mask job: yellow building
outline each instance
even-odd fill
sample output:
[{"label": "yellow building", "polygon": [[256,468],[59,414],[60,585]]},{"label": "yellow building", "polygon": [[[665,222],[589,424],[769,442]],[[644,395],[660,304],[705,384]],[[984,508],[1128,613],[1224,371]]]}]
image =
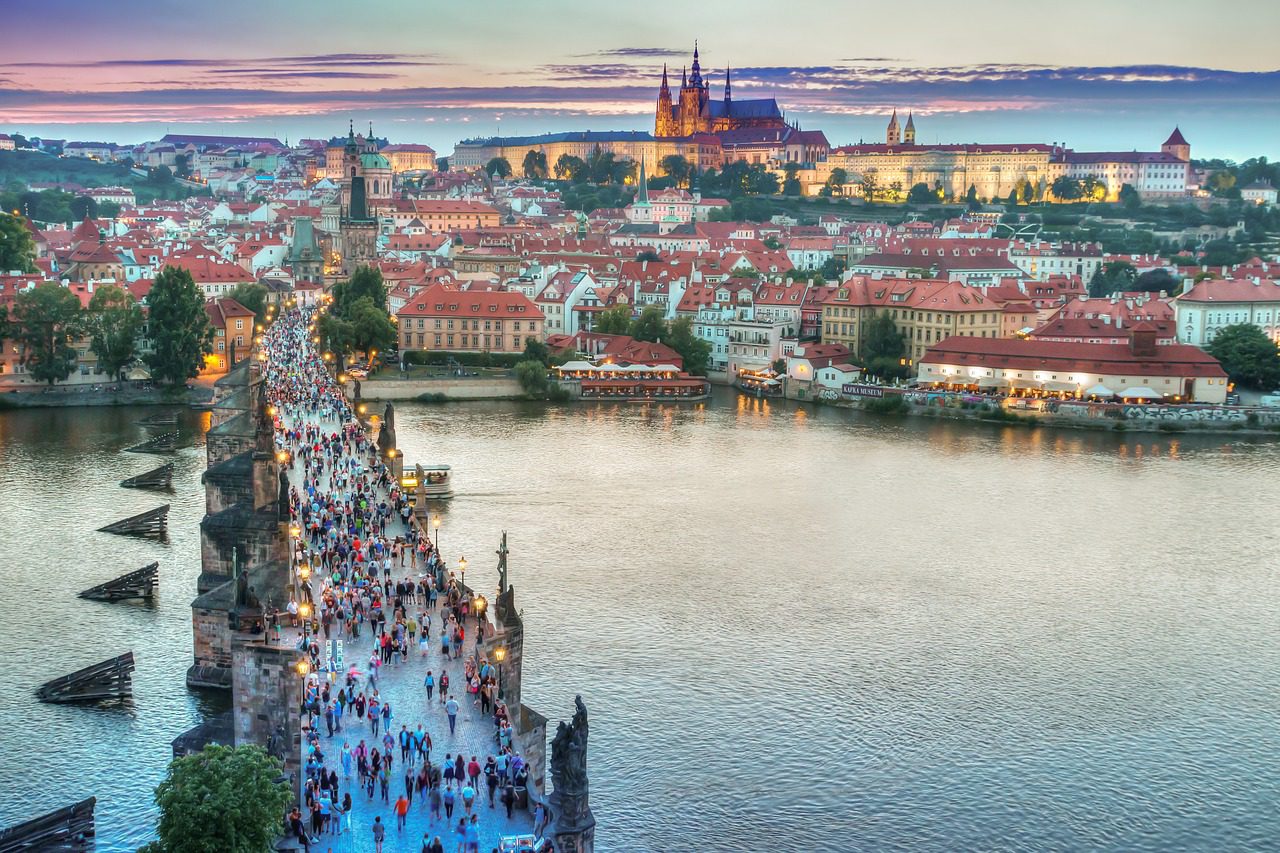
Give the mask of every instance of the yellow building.
[{"label": "yellow building", "polygon": [[556,163],[563,154],[587,161],[597,147],[603,152],[611,152],[617,160],[629,160],[636,163],[645,162],[653,174],[661,174],[661,160],[670,155],[682,155],[695,169],[720,168],[723,156],[719,138],[709,133],[677,138],[656,138],[649,133],[634,131],[603,132],[581,131],[522,137],[499,137],[465,140],[457,144],[450,160],[450,169],[467,170],[481,169],[494,157],[506,158],[516,176],[522,176],[523,159],[530,150],[545,154],[548,172],[552,174]]},{"label": "yellow building", "polygon": [[978,287],[970,287],[957,282],[933,279],[871,278],[856,275],[834,289],[823,303],[821,339],[823,343],[841,343],[857,355],[862,352],[870,322],[883,312],[890,316],[907,343],[907,358],[917,361],[931,345],[954,335],[1000,339],[1011,326],[1023,327],[1020,321],[1008,322],[1005,315],[1010,311],[1034,317],[1036,311],[1030,304],[1002,301]]}]

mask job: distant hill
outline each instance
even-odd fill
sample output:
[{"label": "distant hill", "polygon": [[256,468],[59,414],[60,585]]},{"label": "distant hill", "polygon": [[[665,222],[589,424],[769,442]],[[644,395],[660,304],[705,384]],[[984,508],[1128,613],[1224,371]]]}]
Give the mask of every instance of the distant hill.
[{"label": "distant hill", "polygon": [[28,150],[9,151],[0,149],[0,190],[23,192],[31,183],[73,183],[88,188],[104,186],[124,186],[133,188],[140,203],[146,204],[158,198],[181,199],[193,195],[202,194],[176,182],[154,183],[147,178],[136,174],[122,164],[100,162],[83,158],[65,158]]},{"label": "distant hill", "polygon": [[128,168],[118,163],[104,163],[82,158],[64,158],[33,151],[20,150],[16,151],[0,151],[0,187],[9,188],[9,184],[16,181],[24,185],[34,182],[76,183],[86,187],[109,186],[131,186],[142,179],[132,174]]}]

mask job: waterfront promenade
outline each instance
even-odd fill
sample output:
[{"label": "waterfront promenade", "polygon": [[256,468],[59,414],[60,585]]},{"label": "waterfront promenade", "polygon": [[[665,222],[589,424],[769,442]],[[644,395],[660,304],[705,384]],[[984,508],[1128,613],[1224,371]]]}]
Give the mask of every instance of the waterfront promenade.
[{"label": "waterfront promenade", "polygon": [[[270,357],[268,373],[278,404],[276,446],[291,455],[286,469],[295,498],[295,527],[303,556],[294,563],[315,562],[298,605],[326,625],[312,639],[319,648],[320,671],[307,676],[308,689],[318,692],[328,680],[331,701],[318,697],[313,705],[315,735],[303,737],[303,819],[310,831],[311,800],[336,807],[350,794],[351,813],[330,819],[327,831],[309,833],[315,851],[376,851],[375,820],[385,828],[384,850],[418,850],[438,836],[444,851],[458,851],[464,836],[457,832],[459,820],[476,814],[477,851],[496,850],[502,836],[534,831],[532,813],[516,808],[508,818],[499,783],[491,806],[484,772],[475,783],[476,797],[469,814],[460,792],[469,781],[453,785],[452,818],[432,815],[430,790],[418,790],[418,775],[425,765],[421,753],[403,761],[400,732],[425,733],[431,744],[426,760],[444,778],[443,765],[462,756],[464,767],[474,759],[481,767],[501,754],[494,714],[482,712],[478,698],[466,691],[467,660],[479,667],[489,663],[476,655],[476,617],[462,617],[465,640],[460,653],[447,657],[441,648],[441,634],[447,623],[448,572],[428,572],[422,561],[391,559],[389,576],[363,564],[353,566],[349,555],[381,543],[389,556],[391,543],[408,539],[408,527],[396,512],[375,521],[355,507],[395,506],[397,496],[372,443],[366,437],[296,319],[284,318],[273,327],[266,349]],[[372,615],[385,613],[389,632],[397,622],[390,598],[382,609],[373,579],[394,584],[412,581],[416,594],[404,597],[400,626],[430,624],[425,650],[416,639],[408,643],[408,659],[395,655],[381,666],[373,684],[371,658],[379,656]],[[329,720],[340,690],[349,685],[350,696],[376,697],[383,706],[390,704],[391,762],[384,796],[380,779],[369,789],[361,784],[356,752],[362,741],[369,750],[384,747],[384,724],[380,713],[377,727],[348,703],[329,734]],[[346,529],[353,517],[363,522],[364,542],[346,551],[329,532],[312,535],[308,519],[298,517],[299,498],[308,502],[310,521]],[[453,733],[437,686],[430,701],[423,683],[429,671],[437,683],[446,672],[458,710]],[[337,773],[337,796],[314,796],[306,781],[321,774]],[[304,657],[301,632],[283,612],[280,642],[296,644]],[[436,576],[447,579],[432,607],[420,585]],[[329,640],[341,642],[342,666],[339,672],[325,671],[335,647]],[[411,800],[401,829],[396,812],[397,801],[407,793]],[[405,769],[414,771],[413,783],[406,786]]]}]

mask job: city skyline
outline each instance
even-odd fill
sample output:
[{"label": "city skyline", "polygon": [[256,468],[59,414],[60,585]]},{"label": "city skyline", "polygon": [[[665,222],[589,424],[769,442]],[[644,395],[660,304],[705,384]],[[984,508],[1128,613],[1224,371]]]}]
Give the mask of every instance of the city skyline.
[{"label": "city skyline", "polygon": [[[825,132],[833,145],[880,139],[890,110],[915,111],[920,142],[1062,142],[1079,149],[1124,150],[1156,144],[1179,125],[1200,155],[1243,158],[1271,154],[1280,123],[1280,77],[1266,45],[1280,11],[1227,2],[1219,15],[1238,11],[1256,23],[1223,43],[1206,41],[1194,6],[1184,0],[1163,4],[1159,16],[1137,4],[1078,3],[1063,26],[1042,34],[1020,5],[1001,2],[968,12],[934,32],[902,34],[890,11],[819,3],[792,4],[783,27],[763,26],[777,12],[756,1],[686,7],[659,1],[642,21],[621,7],[591,8],[589,21],[579,3],[546,3],[539,17],[514,20],[497,0],[420,11],[402,1],[385,4],[352,25],[349,5],[332,2],[259,8],[242,0],[166,14],[154,4],[126,3],[111,10],[76,0],[56,0],[46,8],[18,8],[6,13],[14,40],[0,68],[0,124],[6,132],[134,142],[172,132],[215,132],[295,138],[338,134],[350,119],[398,142],[428,142],[444,155],[461,138],[568,130],[652,129],[653,104],[664,62],[677,77],[699,38],[712,90],[723,85],[725,66],[732,66],[735,95],[775,97],[791,121]],[[921,17],[950,8],[929,1],[921,7]],[[228,20],[255,22],[249,26],[224,27]]]}]

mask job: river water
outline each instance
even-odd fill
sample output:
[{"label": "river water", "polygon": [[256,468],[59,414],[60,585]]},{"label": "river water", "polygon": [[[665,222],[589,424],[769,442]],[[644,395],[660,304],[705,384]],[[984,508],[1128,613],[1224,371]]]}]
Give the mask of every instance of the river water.
[{"label": "river water", "polygon": [[[400,406],[396,429],[407,460],[452,464],[457,496],[443,507],[442,547],[450,556],[466,555],[473,587],[491,588],[499,534],[508,531],[510,576],[526,621],[525,701],[555,720],[569,717],[577,691],[591,710],[590,772],[600,851],[1189,849],[1242,850],[1269,847],[1279,832],[1280,606],[1274,589],[1280,564],[1280,445],[1225,438],[1118,435],[875,418],[851,412],[745,400],[720,390],[699,406],[464,404]],[[181,451],[167,546],[88,531],[161,502],[151,493],[118,489],[117,480],[150,467],[155,458],[118,452],[147,434],[129,409],[0,413],[0,575],[12,600],[0,636],[11,674],[0,700],[0,752],[17,771],[0,776],[0,825],[91,793],[100,797],[101,849],[128,849],[147,836],[149,789],[162,775],[170,741],[216,701],[188,694],[181,681],[190,656],[189,601],[196,585],[202,446]],[[139,657],[134,702],[127,710],[39,706],[30,693],[41,680],[132,647]],[[160,558],[162,597],[155,608],[78,601],[75,591]],[[193,414],[184,429],[197,442],[201,423]]]}]

